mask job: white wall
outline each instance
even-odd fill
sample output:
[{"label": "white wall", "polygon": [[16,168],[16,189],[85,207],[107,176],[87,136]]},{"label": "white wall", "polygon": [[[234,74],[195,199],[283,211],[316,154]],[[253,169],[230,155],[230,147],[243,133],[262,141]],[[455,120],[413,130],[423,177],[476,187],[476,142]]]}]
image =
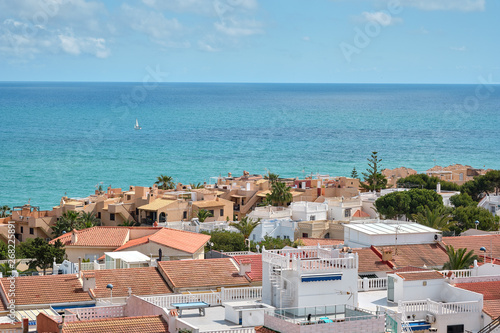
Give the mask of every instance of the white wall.
[{"label": "white wall", "polygon": [[311,217],[314,216],[314,220],[327,220],[328,205],[325,203],[320,203],[300,201],[301,202],[292,202],[290,206],[292,210],[292,219],[298,221],[307,221],[311,220]]},{"label": "white wall", "polygon": [[264,239],[264,236],[268,235],[268,236],[276,238],[287,238],[294,242],[294,233],[298,222],[295,222],[287,220],[277,220],[275,221],[263,221],[251,232],[250,239],[253,241],[258,242]]}]

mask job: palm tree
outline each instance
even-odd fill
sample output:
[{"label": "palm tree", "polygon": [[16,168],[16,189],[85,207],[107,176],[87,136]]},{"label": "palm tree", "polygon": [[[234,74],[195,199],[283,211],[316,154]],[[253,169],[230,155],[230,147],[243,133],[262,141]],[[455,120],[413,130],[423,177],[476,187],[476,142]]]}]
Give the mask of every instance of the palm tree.
[{"label": "palm tree", "polygon": [[6,205],[5,205],[1,207],[0,208],[0,218],[2,218],[10,216],[10,215],[11,214],[7,213],[11,211],[10,207]]},{"label": "palm tree", "polygon": [[123,226],[130,227],[140,226],[140,223],[135,221],[136,220],[124,220],[123,223],[119,224],[119,226]]},{"label": "palm tree", "polygon": [[279,174],[275,174],[275,173],[268,172],[268,173],[264,178],[269,180],[270,183],[273,184],[279,180]]},{"label": "palm tree", "polygon": [[199,222],[204,222],[207,218],[212,217],[213,217],[213,214],[207,210],[203,209],[200,209],[197,213],[197,217],[199,220]]},{"label": "palm tree", "polygon": [[248,239],[253,230],[260,224],[260,218],[256,221],[252,220],[245,216],[237,223],[230,223],[230,225],[234,227],[240,231],[243,235],[245,239]]},{"label": "palm tree", "polygon": [[272,190],[270,194],[267,194],[266,199],[271,202],[272,202],[277,205],[281,205],[283,206],[287,204],[292,201],[293,197],[290,191],[290,187],[285,184],[286,183],[280,182],[276,182],[272,184]]},{"label": "palm tree", "polygon": [[3,277],[7,277],[5,276],[10,275],[13,270],[17,270],[17,268],[21,262],[22,261],[16,261],[13,267],[7,262],[7,263],[0,264],[0,272],[2,273]]},{"label": "palm tree", "polygon": [[53,233],[56,237],[62,235],[64,231],[69,232],[70,232],[74,229],[79,229],[80,225],[79,218],[79,213],[75,211],[67,211],[60,217],[52,227]]},{"label": "palm tree", "polygon": [[191,190],[192,189],[199,189],[204,187],[205,186],[201,183],[200,182],[196,183],[190,183]]},{"label": "palm tree", "polygon": [[432,210],[426,206],[424,212],[420,212],[412,215],[413,219],[418,223],[432,228],[444,231],[448,230],[448,224],[452,217],[444,213],[443,209],[439,208]]},{"label": "palm tree", "polygon": [[80,212],[80,214],[78,218],[79,225],[77,229],[83,229],[101,225],[101,220],[96,217],[94,213],[90,212],[88,213],[84,212]]},{"label": "palm tree", "polygon": [[457,270],[469,268],[478,257],[477,255],[474,255],[474,250],[467,252],[467,248],[461,248],[455,251],[452,245],[447,245],[446,250],[449,260],[449,261],[444,264],[443,269],[446,270]]},{"label": "palm tree", "polygon": [[154,183],[159,185],[159,188],[164,190],[167,189],[171,189],[175,188],[175,185],[171,176],[167,176],[162,174],[161,175],[157,177],[157,181]]}]

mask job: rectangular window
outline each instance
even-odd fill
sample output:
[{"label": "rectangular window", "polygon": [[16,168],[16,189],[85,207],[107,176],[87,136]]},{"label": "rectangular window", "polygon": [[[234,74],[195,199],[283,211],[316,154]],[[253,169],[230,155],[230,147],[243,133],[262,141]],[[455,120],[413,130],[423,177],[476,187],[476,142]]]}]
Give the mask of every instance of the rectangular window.
[{"label": "rectangular window", "polygon": [[351,209],[349,208],[347,209],[345,209],[344,213],[345,217],[351,217]]},{"label": "rectangular window", "polygon": [[110,213],[110,220],[113,221],[115,220],[115,214],[114,213]]},{"label": "rectangular window", "polygon": [[315,215],[310,215],[310,221],[312,221],[316,220],[316,219]]},{"label": "rectangular window", "polygon": [[29,234],[34,235],[34,228],[30,228],[29,230]]},{"label": "rectangular window", "polygon": [[220,209],[220,215],[221,217],[224,216],[224,209]]},{"label": "rectangular window", "polygon": [[308,233],[303,233],[302,236],[302,238],[308,238]]},{"label": "rectangular window", "polygon": [[101,212],[98,212],[97,214],[97,218],[100,219],[101,219]]},{"label": "rectangular window", "polygon": [[283,238],[286,239],[290,239],[290,236],[284,235]]},{"label": "rectangular window", "polygon": [[187,219],[187,211],[184,211],[183,214],[183,219]]},{"label": "rectangular window", "polygon": [[209,212],[211,215],[212,216],[216,216],[214,214],[214,210],[209,210]]},{"label": "rectangular window", "polygon": [[24,233],[24,230],[22,225],[20,228],[20,232],[23,233]]}]

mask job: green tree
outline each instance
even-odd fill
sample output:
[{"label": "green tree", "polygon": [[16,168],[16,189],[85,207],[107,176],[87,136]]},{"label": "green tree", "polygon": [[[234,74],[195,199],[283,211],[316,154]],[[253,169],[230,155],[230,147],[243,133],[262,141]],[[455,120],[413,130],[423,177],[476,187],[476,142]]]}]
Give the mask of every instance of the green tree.
[{"label": "green tree", "polygon": [[203,209],[199,209],[197,213],[197,217],[200,223],[201,222],[205,222],[206,219],[210,217],[213,217],[213,215],[210,211]]},{"label": "green tree", "polygon": [[360,185],[365,189],[371,191],[379,191],[382,189],[386,188],[387,180],[385,176],[380,172],[381,168],[380,164],[383,160],[378,158],[378,152],[372,152],[371,157],[367,159],[368,163],[368,168],[362,174],[364,178],[364,182]]},{"label": "green tree", "polygon": [[279,174],[268,172],[268,174],[263,177],[266,179],[268,179],[271,184],[275,184],[274,183],[279,181]]},{"label": "green tree", "polygon": [[356,169],[356,167],[354,167],[351,173],[350,177],[353,178],[359,179],[359,177],[358,173]]},{"label": "green tree", "polygon": [[20,244],[19,249],[25,258],[33,259],[29,264],[30,268],[34,268],[38,267],[43,270],[44,276],[47,270],[52,264],[55,257],[57,262],[63,262],[65,255],[65,251],[64,246],[60,240],[58,240],[53,244],[48,243],[47,241],[41,238],[37,237],[37,238],[28,240]]},{"label": "green tree", "polygon": [[408,218],[411,219],[414,214],[424,213],[426,207],[428,207],[431,211],[443,207],[442,197],[434,191],[423,189],[412,189],[408,191],[395,192],[390,193],[379,198],[375,201],[375,207],[378,213],[388,219],[400,217],[404,215]]},{"label": "green tree", "polygon": [[485,196],[483,195],[488,195],[495,190],[495,186],[485,175],[481,175],[474,178],[474,179],[463,184],[461,188],[461,193],[466,193],[471,196],[474,201],[478,202]]},{"label": "green tree", "polygon": [[0,264],[0,272],[2,273],[3,277],[9,276],[13,273],[11,272],[15,270],[17,271],[17,268],[21,262],[22,261],[15,261],[13,265],[12,265],[8,262]]},{"label": "green tree", "polygon": [[290,191],[290,187],[283,182],[277,182],[279,181],[272,183],[271,188],[271,193],[266,195],[267,202],[271,202],[275,205],[280,206],[284,206],[291,202],[293,199],[292,193]]},{"label": "green tree", "polygon": [[136,220],[127,220],[129,219],[125,220],[120,224],[118,225],[120,226],[131,227],[140,226],[140,223],[135,221]]},{"label": "green tree", "polygon": [[442,180],[437,177],[433,176],[431,177],[426,174],[414,174],[406,177],[398,179],[397,183],[399,187],[416,188],[420,188],[432,190],[436,190],[438,181],[441,185],[441,189],[447,191],[460,191],[460,186],[454,183]]},{"label": "green tree", "polygon": [[229,224],[239,230],[240,233],[243,234],[244,238],[247,239],[251,236],[250,235],[255,228],[260,224],[260,218],[256,221],[253,220],[245,216],[239,222]]},{"label": "green tree", "polygon": [[91,212],[80,212],[80,213],[77,219],[78,223],[79,223],[78,228],[79,229],[91,228],[92,227],[101,225],[101,220],[97,218],[95,214]]},{"label": "green tree", "polygon": [[0,241],[0,260],[4,260],[8,259],[8,245],[2,241]]},{"label": "green tree", "polygon": [[[223,230],[213,231],[210,233],[202,232],[211,236],[210,242],[214,244],[211,249],[217,251],[230,252],[241,251],[245,251],[245,239],[243,234],[237,232],[233,232]],[[206,249],[207,251],[209,249],[207,246]]]},{"label": "green tree", "polygon": [[433,210],[429,209],[429,207],[425,206],[424,211],[417,214],[413,214],[412,218],[416,222],[423,225],[439,230],[447,231],[449,228],[448,224],[451,220],[451,216],[442,208],[437,208]]},{"label": "green tree", "polygon": [[171,176],[167,176],[162,174],[161,175],[157,177],[157,182],[156,180],[155,184],[158,184],[159,188],[164,190],[169,189],[174,189],[175,187],[175,185]]},{"label": "green tree", "polygon": [[61,235],[65,232],[70,232],[74,229],[80,229],[79,213],[75,211],[67,211],[60,217],[52,227],[53,233],[56,238]]},{"label": "green tree", "polygon": [[191,190],[192,189],[199,189],[204,188],[204,185],[202,183],[198,182],[199,183],[190,183]]},{"label": "green tree", "polygon": [[455,207],[459,207],[476,206],[477,204],[471,197],[469,194],[465,193],[459,193],[461,194],[452,195],[454,196],[450,197],[450,201]]},{"label": "green tree", "polygon": [[1,207],[0,208],[0,218],[2,218],[10,216],[9,211],[10,213],[11,209],[9,206],[5,205]]},{"label": "green tree", "polygon": [[446,270],[460,270],[469,268],[473,264],[474,260],[478,260],[478,256],[474,254],[474,250],[467,252],[467,248],[462,248],[455,250],[452,245],[447,245],[446,250],[449,260],[449,261],[444,264],[443,269]]},{"label": "green tree", "polygon": [[278,238],[274,238],[267,235],[265,235],[263,240],[260,242],[258,242],[262,250],[262,247],[265,247],[266,250],[275,249],[281,249],[287,246],[296,248],[299,244],[299,241],[293,242],[289,239]]},{"label": "green tree", "polygon": [[486,180],[494,190],[496,195],[498,195],[500,190],[500,170],[491,170],[484,175],[484,177]]},{"label": "green tree", "polygon": [[475,206],[467,206],[465,207],[461,206],[453,209],[452,212],[452,219],[455,223],[453,227],[449,229],[459,233],[469,229],[476,228],[475,221],[479,221],[478,229],[488,231],[494,231],[498,230],[499,216],[494,216],[487,210],[483,208]]}]

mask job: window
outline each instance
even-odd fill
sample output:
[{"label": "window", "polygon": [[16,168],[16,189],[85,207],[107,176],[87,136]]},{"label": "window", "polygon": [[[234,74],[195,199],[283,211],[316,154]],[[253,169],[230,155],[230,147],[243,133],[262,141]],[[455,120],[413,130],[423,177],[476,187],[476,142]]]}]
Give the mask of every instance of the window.
[{"label": "window", "polygon": [[347,208],[349,209],[345,209],[344,214],[345,217],[351,217],[351,208]]},{"label": "window", "polygon": [[315,215],[310,215],[310,219],[308,220],[312,221],[316,220],[316,219]]},{"label": "window", "polygon": [[20,233],[24,233],[24,230],[22,225],[20,228]]},{"label": "window", "polygon": [[224,216],[224,209],[220,209],[220,215],[221,217]]},{"label": "window", "polygon": [[110,213],[110,220],[113,221],[115,220],[115,214],[114,213]]},{"label": "window", "polygon": [[302,238],[308,238],[308,233],[303,233],[302,236]]},{"label": "window", "polygon": [[127,195],[127,200],[131,200],[131,196],[129,195]]},{"label": "window", "polygon": [[460,333],[464,332],[464,325],[448,325],[447,328],[447,333]]},{"label": "window", "polygon": [[325,239],[329,239],[330,237],[330,235],[328,231],[324,236]]},{"label": "window", "polygon": [[100,219],[101,219],[101,212],[98,212],[97,214],[97,218]]},{"label": "window", "polygon": [[214,210],[209,210],[209,212],[211,215],[212,216],[216,216],[214,214]]},{"label": "window", "polygon": [[184,211],[183,214],[183,219],[187,219],[187,211]]},{"label": "window", "polygon": [[284,235],[283,238],[286,239],[290,239],[290,236],[286,235]]},{"label": "window", "polygon": [[463,181],[463,177],[464,179],[463,174],[464,173],[460,173],[459,176],[459,180],[462,181]]},{"label": "window", "polygon": [[34,235],[34,228],[29,228],[29,234]]}]

